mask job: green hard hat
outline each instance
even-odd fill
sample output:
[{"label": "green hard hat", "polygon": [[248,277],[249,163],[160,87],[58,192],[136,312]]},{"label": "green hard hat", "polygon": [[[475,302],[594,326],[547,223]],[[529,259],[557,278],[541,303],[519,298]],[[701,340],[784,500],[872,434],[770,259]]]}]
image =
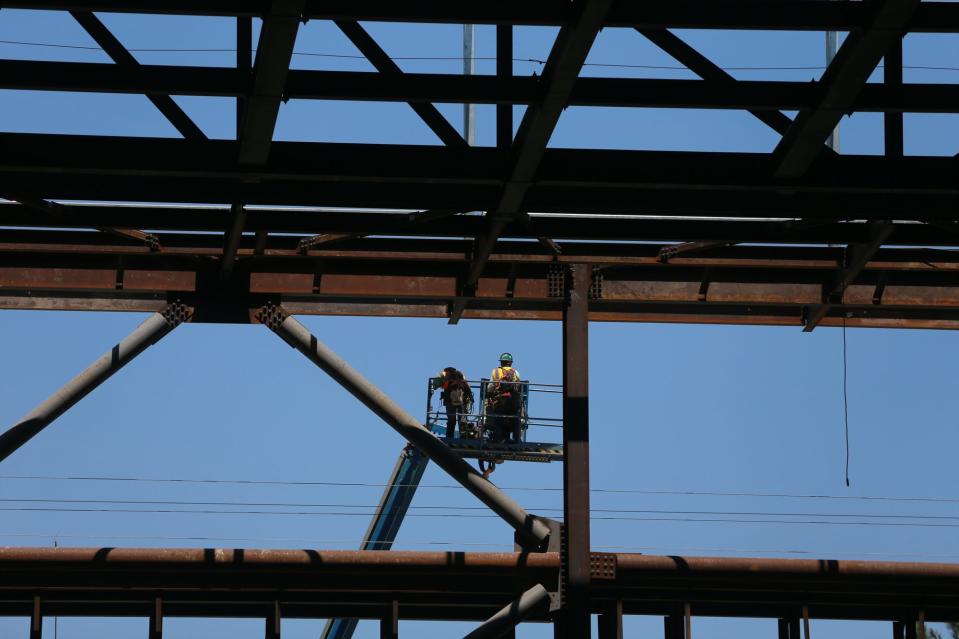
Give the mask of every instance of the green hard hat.
[{"label": "green hard hat", "polygon": [[513,357],[510,353],[506,352],[505,352],[500,355],[499,360],[501,362],[508,362],[512,363],[513,361]]}]

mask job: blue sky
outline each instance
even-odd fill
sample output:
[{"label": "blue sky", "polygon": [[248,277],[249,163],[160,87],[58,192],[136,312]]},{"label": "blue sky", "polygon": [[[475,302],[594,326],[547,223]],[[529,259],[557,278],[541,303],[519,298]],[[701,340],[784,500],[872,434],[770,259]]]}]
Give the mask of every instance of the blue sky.
[{"label": "blue sky", "polygon": [[[890,516],[863,521],[834,515],[959,517],[954,471],[957,447],[956,333],[929,331],[851,330],[847,333],[852,485],[845,487],[842,385],[842,331],[820,329],[634,324],[593,324],[590,333],[593,508],[647,512],[597,513],[592,529],[594,547],[650,553],[959,561],[955,530],[958,520],[910,519],[914,527]],[[336,504],[336,508],[255,508],[366,513],[375,502],[404,442],[325,375],[261,326],[181,326],[2,464],[0,499],[71,499]],[[561,383],[560,327],[557,323],[464,321],[454,328],[439,320],[301,317],[311,330],[416,416],[424,411],[426,378],[452,363],[472,377],[486,375],[503,349],[511,351],[524,378],[543,383]],[[355,548],[368,524],[367,516],[75,513],[7,510],[0,521],[0,545],[214,546]],[[143,315],[0,312],[0,341],[7,373],[0,376],[0,419],[10,425],[137,325]],[[736,112],[569,108],[560,121],[552,146],[652,149],[770,151],[777,137],[749,114]],[[1,130],[171,137],[177,134],[143,97],[0,91]],[[435,138],[406,105],[291,101],[282,107],[276,139],[434,144]],[[682,32],[682,36],[722,66],[815,67],[824,63],[823,33]],[[228,19],[100,15],[129,48],[232,48],[233,26]],[[495,518],[434,516],[425,508],[403,524],[397,548],[508,550],[512,533]],[[458,56],[462,42],[459,27],[368,24],[368,29],[393,56]],[[2,10],[0,40],[90,46],[94,44],[67,14]],[[561,466],[512,463],[499,468],[493,478],[534,513],[560,507]],[[634,31],[607,28],[590,54],[590,64],[676,65]],[[906,153],[950,156],[959,150],[959,120],[953,116],[909,116],[906,120]],[[959,58],[959,40],[953,36],[910,36],[906,41],[906,65],[947,67]],[[176,98],[210,137],[232,137],[233,102],[207,98]],[[259,637],[260,622],[168,620],[167,637]],[[57,633],[65,639],[125,637],[145,629],[145,620],[60,620]],[[882,147],[882,117],[864,114],[843,120],[843,153],[878,153]],[[413,506],[475,507],[479,504],[431,466]],[[314,20],[301,30],[297,52],[357,55],[332,24]],[[362,483],[371,486],[140,482],[16,479],[24,477],[118,477]],[[697,636],[771,636],[772,620],[693,620]],[[0,44],[0,57],[107,62],[101,52]],[[545,59],[555,29],[518,28],[515,57]],[[232,53],[137,53],[143,63],[227,65]],[[815,637],[882,637],[886,626],[813,621]],[[406,636],[434,637],[463,635],[471,625],[403,623]],[[587,67],[586,74],[688,78],[676,69]],[[818,77],[818,69],[731,71],[740,78],[807,80]],[[297,67],[370,70],[357,59],[296,56]],[[400,60],[405,71],[460,72],[459,62]],[[959,72],[906,70],[906,81],[955,82]],[[478,108],[478,144],[493,143],[493,109]],[[769,513],[797,513],[789,523],[700,522],[687,519],[770,519]],[[284,637],[315,637],[320,623],[288,621]],[[493,55],[493,29],[477,27],[478,56]],[[628,632],[659,632],[660,619],[630,618]],[[0,635],[26,631],[24,619],[0,619]],[[539,399],[532,412],[558,417],[558,403]],[[519,637],[548,637],[548,628],[522,627]],[[441,110],[459,126],[462,106],[440,105]],[[860,500],[862,496],[938,499],[934,501]],[[540,70],[536,63],[516,62],[518,75]],[[378,636],[371,622],[360,626],[357,638]],[[796,497],[706,495],[701,493],[789,494]],[[535,436],[548,440],[560,434],[546,429]],[[22,508],[23,502],[3,501],[0,508]],[[479,62],[478,72],[491,73],[493,64]]]}]

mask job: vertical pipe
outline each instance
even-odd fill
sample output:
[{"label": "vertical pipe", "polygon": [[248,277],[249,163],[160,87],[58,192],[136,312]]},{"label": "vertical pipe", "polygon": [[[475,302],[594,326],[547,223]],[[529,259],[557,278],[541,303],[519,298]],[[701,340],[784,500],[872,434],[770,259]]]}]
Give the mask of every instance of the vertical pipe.
[{"label": "vertical pipe", "polygon": [[[474,630],[465,636],[464,639],[496,639],[513,629],[524,619],[539,609],[545,609],[546,605],[549,600],[549,594],[542,585],[538,584],[521,594],[519,598],[500,610]],[[588,634],[582,636],[588,638]]]},{"label": "vertical pipe", "polygon": [[584,264],[570,265],[566,298],[563,311],[563,392],[564,496],[565,528],[564,563],[566,567],[565,630],[568,637],[588,637],[591,631],[589,599],[590,591],[589,413],[588,398],[588,295],[592,278],[591,266]]},{"label": "vertical pipe", "polygon": [[274,604],[272,609],[265,619],[265,639],[281,639],[281,613],[279,603],[277,600]]},{"label": "vertical pipe", "polygon": [[[826,62],[827,66],[831,64],[838,50],[838,33],[833,31],[828,31],[825,33],[826,47]],[[840,150],[840,126],[838,123],[835,128],[830,134],[826,142],[828,146],[838,153]]]},{"label": "vertical pipe", "polygon": [[5,459],[138,355],[171,331],[188,317],[186,308],[178,304],[170,304],[163,313],[155,313],[115,346],[0,436],[0,461]]},{"label": "vertical pipe", "polygon": [[617,601],[611,610],[600,615],[598,621],[598,627],[599,639],[623,639],[623,614],[622,601]]},{"label": "vertical pipe", "polygon": [[452,451],[417,420],[404,410],[313,335],[303,325],[276,306],[267,305],[258,313],[258,319],[324,371],[418,449],[479,499],[515,529],[524,546],[531,549],[545,548],[549,535],[549,527],[531,516],[512,499],[493,484],[462,458]]},{"label": "vertical pipe", "polygon": [[[233,222],[231,230],[227,233],[220,273],[221,279],[229,279],[232,274],[236,255],[242,236],[246,221],[246,212],[242,202],[234,202],[231,206],[231,211]],[[239,73],[248,79],[252,79],[252,17],[238,16],[236,20],[236,68]],[[237,95],[235,109],[236,130],[235,137],[239,148],[248,99],[246,95]]]},{"label": "vertical pipe", "polygon": [[398,639],[398,624],[399,618],[398,605],[398,601],[394,600],[387,615],[380,620],[380,639]]},{"label": "vertical pipe", "polygon": [[[496,76],[501,83],[510,81],[513,74],[513,26],[509,24],[496,25]],[[508,103],[496,105],[496,146],[500,149],[507,149],[512,146],[513,138],[513,105]]]},{"label": "vertical pipe", "polygon": [[148,635],[149,639],[162,639],[163,629],[162,599],[158,597],[154,600],[154,605],[149,620],[149,630]]},{"label": "vertical pipe", "polygon": [[[904,139],[903,116],[902,112],[885,112],[884,117],[884,134],[885,154],[887,158],[901,158],[904,153]],[[900,37],[888,50],[884,58],[884,65],[883,80],[885,87],[894,93],[902,90],[903,76],[903,42]]]},{"label": "vertical pipe", "polygon": [[[469,76],[475,74],[475,40],[474,25],[470,24],[463,24],[463,53],[464,75]],[[468,145],[472,147],[475,143],[475,104],[469,103],[464,103],[464,126],[463,135]]]},{"label": "vertical pipe", "polygon": [[42,639],[42,623],[41,600],[39,596],[35,596],[33,602],[33,606],[31,614],[30,628],[29,639]]}]

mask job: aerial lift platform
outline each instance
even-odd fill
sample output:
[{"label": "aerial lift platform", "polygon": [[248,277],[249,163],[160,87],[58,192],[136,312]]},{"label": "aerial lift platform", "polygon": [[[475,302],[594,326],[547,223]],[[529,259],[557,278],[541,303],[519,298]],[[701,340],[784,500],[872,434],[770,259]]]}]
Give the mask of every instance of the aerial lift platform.
[{"label": "aerial lift platform", "polygon": [[[490,380],[485,378],[475,382],[468,382],[479,406],[466,406],[457,437],[446,440],[447,416],[437,392],[441,386],[438,378],[431,378],[427,383],[426,427],[463,458],[476,459],[481,471],[488,475],[500,464],[510,461],[547,463],[563,460],[563,444],[527,441],[528,428],[562,428],[561,418],[529,417],[530,396],[562,395],[562,386],[516,382],[522,398],[521,409],[517,417],[520,421],[520,441],[515,443],[494,440],[491,422],[498,416],[490,412],[488,399]],[[400,454],[361,544],[361,550],[390,550],[430,459],[408,443]],[[320,639],[350,639],[358,623],[358,619],[338,618],[329,620]]]}]

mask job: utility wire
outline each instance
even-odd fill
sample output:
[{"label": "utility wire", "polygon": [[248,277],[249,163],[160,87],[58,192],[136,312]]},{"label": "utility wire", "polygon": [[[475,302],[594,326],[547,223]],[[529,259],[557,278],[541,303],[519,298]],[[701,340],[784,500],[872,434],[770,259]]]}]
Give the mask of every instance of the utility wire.
[{"label": "utility wire", "polygon": [[[0,503],[58,504],[79,505],[99,504],[103,505],[196,506],[290,508],[323,508],[376,509],[377,505],[369,504],[270,502],[222,501],[143,500],[95,499],[1,498]],[[621,508],[593,508],[590,513],[617,514],[658,514],[683,515],[790,517],[816,517],[839,518],[959,521],[959,516],[936,515],[854,513],[790,512],[697,510],[631,509]],[[489,511],[487,506],[428,505],[410,506],[410,510]],[[537,512],[563,512],[561,507],[531,507],[530,510]]]},{"label": "utility wire", "polygon": [[[81,45],[13,40],[0,40],[0,44],[6,45],[90,51],[103,51],[99,46]],[[127,49],[132,52],[147,53],[236,53],[236,48],[158,48],[141,47]],[[725,66],[720,68],[729,71],[821,71],[825,69],[825,65],[800,65],[798,66]],[[619,63],[587,62],[582,66],[591,67],[625,68],[656,70],[668,70],[687,71],[687,67],[680,65],[658,65]],[[336,59],[367,60],[364,55],[301,51],[294,51],[292,56],[314,57]],[[391,56],[393,60],[406,61],[449,61],[462,62],[462,56]],[[959,67],[928,65],[903,65],[903,69],[959,72]],[[513,62],[528,63],[545,66],[546,60],[535,58],[512,58]],[[473,58],[477,61],[496,61],[496,56],[480,56]],[[882,69],[883,64],[876,67]]]},{"label": "utility wire", "polygon": [[[228,485],[298,486],[382,488],[390,485],[385,483],[329,481],[257,480],[200,478],[164,478],[97,476],[8,475],[0,475],[0,480],[47,481],[79,481],[133,483],[154,483]],[[632,489],[591,488],[591,493],[606,494],[639,494],[644,495],[729,497],[858,501],[931,503],[959,503],[959,497],[884,496],[880,495],[865,496],[741,491],[652,490]],[[505,490],[539,492],[563,492],[561,487],[533,486],[500,486]],[[463,490],[460,484],[417,484],[419,489],[444,489]],[[411,487],[413,484],[396,484],[397,487]]]},{"label": "utility wire", "polygon": [[[146,509],[124,508],[64,508],[42,507],[0,507],[0,512],[38,512],[83,513],[144,514],[233,515],[281,516],[332,517],[347,517],[351,516],[372,517],[375,512],[363,512],[329,511],[325,512],[305,511],[241,510]],[[870,526],[881,527],[945,528],[959,528],[959,524],[950,523],[896,522],[761,519],[681,517],[639,517],[602,516],[592,517],[592,521],[690,522],[701,523],[771,524],[790,525]],[[407,517],[428,518],[499,519],[497,514],[460,513],[409,513]]]}]

